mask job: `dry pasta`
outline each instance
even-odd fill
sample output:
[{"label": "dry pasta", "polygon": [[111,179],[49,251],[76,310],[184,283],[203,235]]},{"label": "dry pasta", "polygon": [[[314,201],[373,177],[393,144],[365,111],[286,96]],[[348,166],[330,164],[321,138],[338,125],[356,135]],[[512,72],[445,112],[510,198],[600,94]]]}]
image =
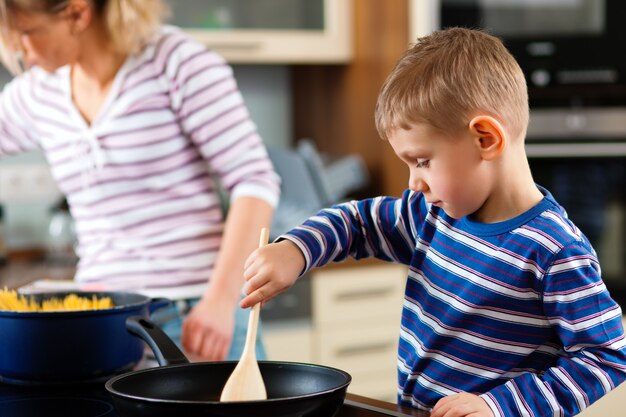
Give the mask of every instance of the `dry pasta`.
[{"label": "dry pasta", "polygon": [[35,300],[34,297],[27,297],[18,293],[14,290],[8,290],[5,288],[0,294],[0,310],[5,311],[28,312],[70,311],[87,310],[94,310],[112,308],[114,305],[110,297],[98,297],[94,294],[91,298],[78,296],[77,294],[70,294],[62,298],[52,298],[44,300],[40,303]]}]

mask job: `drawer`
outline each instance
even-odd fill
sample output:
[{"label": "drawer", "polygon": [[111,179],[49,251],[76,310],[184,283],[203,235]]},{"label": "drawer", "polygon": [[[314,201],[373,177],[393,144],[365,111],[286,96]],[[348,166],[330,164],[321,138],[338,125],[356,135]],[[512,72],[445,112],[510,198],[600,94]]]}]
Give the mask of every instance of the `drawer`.
[{"label": "drawer", "polygon": [[579,415],[581,417],[608,417],[620,415],[624,415],[619,410],[623,409],[626,398],[626,383],[623,383],[601,398],[587,409],[582,411]]},{"label": "drawer", "polygon": [[293,323],[282,324],[264,324],[262,331],[263,341],[267,354],[269,360],[275,361],[300,362],[310,363],[314,362],[313,351],[313,338],[311,324],[310,322],[299,320],[294,320]]},{"label": "drawer", "polygon": [[399,335],[399,325],[372,325],[367,322],[342,329],[317,329],[315,336],[315,354],[320,363],[342,369],[349,373],[354,374],[362,372],[381,371],[392,371],[396,369],[397,363],[397,347]]},{"label": "drawer", "polygon": [[342,322],[350,322],[354,320],[360,320],[367,321],[374,318],[389,317],[391,321],[397,318],[396,326],[399,326],[406,276],[406,267],[401,265],[378,266],[325,270],[314,273],[312,280],[313,294],[313,314],[315,325],[324,326],[325,324],[336,325]]},{"label": "drawer", "polygon": [[393,403],[397,403],[397,372],[395,369],[391,372],[363,372],[352,375],[353,379],[348,388],[348,392],[358,395],[376,399]]}]

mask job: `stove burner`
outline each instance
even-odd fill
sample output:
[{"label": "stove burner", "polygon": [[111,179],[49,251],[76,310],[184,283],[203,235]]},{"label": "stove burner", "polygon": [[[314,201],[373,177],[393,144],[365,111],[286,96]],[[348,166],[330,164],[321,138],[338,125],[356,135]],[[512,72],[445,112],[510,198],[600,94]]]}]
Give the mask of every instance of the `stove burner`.
[{"label": "stove burner", "polygon": [[95,399],[75,397],[36,397],[34,398],[22,398],[0,401],[0,415],[5,416],[37,416],[44,415],[48,417],[104,417],[115,416],[114,410],[111,404],[101,400]]},{"label": "stove burner", "polygon": [[26,385],[16,385],[0,383],[0,416],[7,417],[119,417],[115,411],[110,397],[102,384],[51,385],[47,386],[41,385],[30,386]]}]

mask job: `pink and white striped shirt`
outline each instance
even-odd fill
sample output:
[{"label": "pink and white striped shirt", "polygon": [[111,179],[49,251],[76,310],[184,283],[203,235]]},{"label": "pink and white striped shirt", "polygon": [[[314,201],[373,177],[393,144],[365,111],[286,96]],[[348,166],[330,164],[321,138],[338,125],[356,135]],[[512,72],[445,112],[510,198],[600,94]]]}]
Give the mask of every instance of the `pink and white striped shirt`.
[{"label": "pink and white striped shirt", "polygon": [[170,287],[198,288],[208,282],[220,244],[224,223],[219,187],[228,192],[231,201],[242,196],[256,197],[276,206],[279,196],[279,179],[246,108],[229,65],[220,57],[175,28],[164,27],[139,54],[129,57],[117,74],[108,96],[95,119],[89,125],[72,102],[69,66],[50,74],[36,67],[16,78],[5,87],[0,100],[0,155],[41,148],[44,152],[60,189],[66,196],[76,224],[79,264],[76,280],[84,284],[102,284],[111,289],[142,290]]}]

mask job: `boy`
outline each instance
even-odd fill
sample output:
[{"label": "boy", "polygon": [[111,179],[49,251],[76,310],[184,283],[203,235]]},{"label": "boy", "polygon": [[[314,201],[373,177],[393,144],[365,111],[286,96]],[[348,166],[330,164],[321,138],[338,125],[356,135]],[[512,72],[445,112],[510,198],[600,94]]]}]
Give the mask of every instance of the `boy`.
[{"label": "boy", "polygon": [[376,125],[382,137],[388,140],[397,156],[410,168],[409,189],[399,198],[380,197],[338,205],[322,211],[282,237],[279,242],[254,251],[246,263],[244,308],[267,300],[289,288],[299,275],[310,269],[346,259],[372,257],[409,265],[401,325],[398,355],[399,403],[431,411],[431,417],[574,416],[623,381],[626,376],[626,346],[619,307],[611,298],[601,278],[599,265],[593,248],[548,191],[533,182],[523,145],[529,114],[526,84],[520,67],[498,39],[480,31],[452,28],[426,36],[404,54],[384,84],[376,107]]}]

